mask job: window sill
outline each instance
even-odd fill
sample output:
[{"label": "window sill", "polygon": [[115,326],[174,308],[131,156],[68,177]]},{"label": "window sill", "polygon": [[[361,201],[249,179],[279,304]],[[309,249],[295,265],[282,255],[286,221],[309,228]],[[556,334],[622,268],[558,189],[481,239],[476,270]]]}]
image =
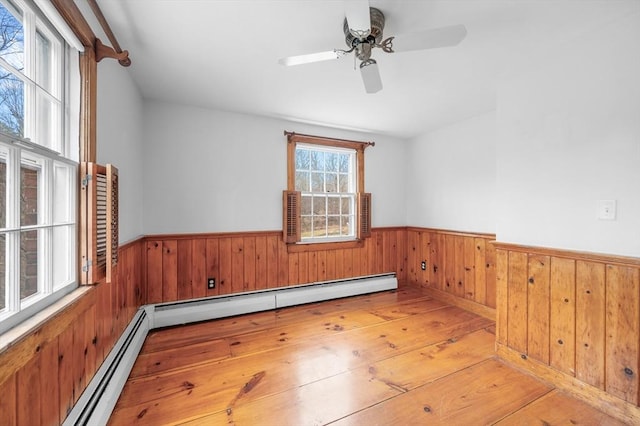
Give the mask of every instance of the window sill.
[{"label": "window sill", "polygon": [[331,250],[347,249],[360,248],[364,247],[364,240],[350,240],[352,241],[330,242],[298,243],[287,244],[287,251],[290,253],[301,253],[318,251]]},{"label": "window sill", "polygon": [[27,336],[31,334],[37,330],[50,320],[62,313],[64,310],[77,301],[91,289],[89,286],[82,286],[73,290],[54,303],[40,311],[36,314],[0,335],[0,354],[22,340]]}]

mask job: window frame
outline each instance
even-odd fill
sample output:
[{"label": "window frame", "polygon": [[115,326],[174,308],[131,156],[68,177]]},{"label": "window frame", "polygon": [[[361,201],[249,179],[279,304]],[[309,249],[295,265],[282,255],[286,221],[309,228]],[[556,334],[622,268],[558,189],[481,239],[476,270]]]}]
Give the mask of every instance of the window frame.
[{"label": "window frame", "polygon": [[[287,241],[287,251],[292,252],[301,252],[332,249],[356,248],[364,246],[364,238],[370,236],[361,232],[361,207],[360,196],[365,194],[365,168],[364,151],[369,146],[374,146],[374,142],[363,142],[300,134],[284,131],[287,138],[287,189],[285,193],[292,194],[297,192],[295,187],[296,175],[296,149],[299,145],[346,149],[355,151],[355,165],[356,195],[354,216],[355,220],[355,236],[351,239],[337,241],[329,236],[326,240],[302,241],[299,232],[295,242]],[[287,196],[283,201],[283,215],[286,228],[287,216]],[[299,207],[296,213],[298,222],[300,222],[300,212]]]},{"label": "window frame", "polygon": [[[14,10],[19,10],[24,40],[24,67],[20,71],[2,59],[0,64],[23,82],[23,134],[18,136],[15,132],[0,133],[0,141],[6,156],[6,189],[4,202],[8,221],[2,229],[5,264],[4,308],[0,312],[0,334],[18,325],[78,288],[77,264],[77,246],[78,224],[77,207],[78,187],[77,183],[79,142],[72,140],[73,132],[69,105],[74,97],[69,95],[71,84],[80,84],[79,75],[73,76],[70,44],[45,17],[33,2],[26,0],[2,0],[2,6],[15,16]],[[35,293],[24,297],[19,296],[22,283],[21,263],[22,237],[27,232],[37,232],[37,287]],[[37,220],[33,223],[23,223],[21,217],[23,192],[22,172],[33,167],[37,170],[36,199]],[[49,42],[47,74],[40,74],[38,34]],[[61,264],[54,251],[63,252],[57,241],[63,241],[66,264]],[[43,108],[39,102],[46,102],[49,108]],[[42,75],[48,75],[47,81],[41,80]],[[61,169],[66,171],[61,175],[55,174]]]}]

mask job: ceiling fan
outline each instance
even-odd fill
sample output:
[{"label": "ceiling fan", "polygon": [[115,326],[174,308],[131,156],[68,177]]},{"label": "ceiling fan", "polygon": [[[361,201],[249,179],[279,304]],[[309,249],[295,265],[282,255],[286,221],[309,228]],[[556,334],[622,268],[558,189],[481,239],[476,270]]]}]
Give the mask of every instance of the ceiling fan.
[{"label": "ceiling fan", "polygon": [[340,49],[282,58],[278,61],[281,65],[290,66],[337,59],[355,51],[355,58],[361,61],[359,66],[364,84],[367,93],[375,93],[383,89],[377,63],[371,56],[374,48],[379,48],[388,53],[402,52],[452,46],[459,44],[465,37],[467,33],[465,25],[457,25],[425,30],[420,32],[388,37],[383,40],[383,31],[386,18],[381,10],[369,6],[369,0],[344,0],[345,14],[343,29],[348,50]]}]

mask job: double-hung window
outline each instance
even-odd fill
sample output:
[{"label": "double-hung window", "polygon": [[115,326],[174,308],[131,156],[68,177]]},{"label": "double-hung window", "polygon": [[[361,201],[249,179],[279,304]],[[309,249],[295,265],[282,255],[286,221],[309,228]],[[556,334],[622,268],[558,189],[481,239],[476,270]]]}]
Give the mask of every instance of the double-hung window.
[{"label": "double-hung window", "polygon": [[23,0],[0,0],[0,332],[12,327],[70,291],[76,287],[76,242],[77,236],[76,209],[78,142],[71,142],[69,113],[70,109],[69,82],[71,77],[69,61],[74,60],[65,41],[45,19],[31,1]]},{"label": "double-hung window", "polygon": [[356,242],[368,236],[370,232],[370,194],[364,194],[364,149],[372,143],[365,143],[295,134],[288,134],[288,189],[284,195],[284,240],[289,243],[327,243]]}]

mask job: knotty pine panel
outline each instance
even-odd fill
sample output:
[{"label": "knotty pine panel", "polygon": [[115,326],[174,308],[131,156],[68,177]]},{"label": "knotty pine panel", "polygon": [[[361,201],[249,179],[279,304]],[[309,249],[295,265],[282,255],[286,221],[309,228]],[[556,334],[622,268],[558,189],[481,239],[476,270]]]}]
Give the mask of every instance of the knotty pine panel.
[{"label": "knotty pine panel", "polygon": [[575,266],[575,260],[555,257],[551,257],[550,274],[550,312],[549,319],[550,365],[568,375],[575,376],[576,333],[575,314],[576,305]]},{"label": "knotty pine panel", "polygon": [[[184,296],[226,294],[323,281],[390,272],[396,272],[400,281],[406,278],[407,228],[380,228],[373,230],[371,238],[366,239],[362,247],[332,249],[289,253],[280,232],[261,232],[151,236],[146,238],[147,256],[146,279],[149,303],[168,302]],[[216,290],[206,290],[206,284],[209,277],[216,279]],[[196,269],[206,271],[207,276],[194,272]],[[158,247],[162,247],[162,253],[158,255]],[[202,266],[194,267],[197,258],[197,264]]]},{"label": "knotty pine panel", "polygon": [[[511,244],[496,243],[499,304],[508,306],[505,313],[500,307],[497,317],[497,340],[511,350],[522,354],[524,360],[530,358],[554,371],[555,380],[561,382],[587,398],[595,392],[603,392],[608,398],[617,399],[622,403],[638,407],[640,356],[640,259],[571,251],[520,246]],[[528,291],[522,291],[523,279],[527,280]],[[526,341],[521,340],[524,333],[527,337]]]},{"label": "knotty pine panel", "polygon": [[576,328],[576,378],[597,388],[604,389],[605,377],[605,310],[606,306],[605,281],[605,265],[601,263],[578,260],[576,264],[576,316],[575,320]]},{"label": "knotty pine panel", "polygon": [[119,262],[111,283],[100,282],[96,285],[79,289],[83,294],[56,315],[0,352],[0,423],[4,426],[33,424],[54,425],[62,423],[73,406],[140,305],[144,294],[143,281],[146,245],[143,240],[138,240],[119,248]]},{"label": "knotty pine panel", "polygon": [[527,303],[527,352],[529,356],[546,364],[549,364],[549,325],[550,261],[550,256],[530,254],[528,258]]},{"label": "knotty pine panel", "polygon": [[[434,296],[446,297],[447,301],[455,303],[461,299],[469,303],[460,306],[471,309],[478,305],[486,313],[491,311],[495,315],[496,300],[495,269],[495,250],[491,242],[496,236],[489,234],[466,233],[436,229],[409,227],[405,238],[406,253],[405,260],[406,276],[408,281],[435,291]],[[426,270],[421,269],[422,261],[426,261]]]}]

